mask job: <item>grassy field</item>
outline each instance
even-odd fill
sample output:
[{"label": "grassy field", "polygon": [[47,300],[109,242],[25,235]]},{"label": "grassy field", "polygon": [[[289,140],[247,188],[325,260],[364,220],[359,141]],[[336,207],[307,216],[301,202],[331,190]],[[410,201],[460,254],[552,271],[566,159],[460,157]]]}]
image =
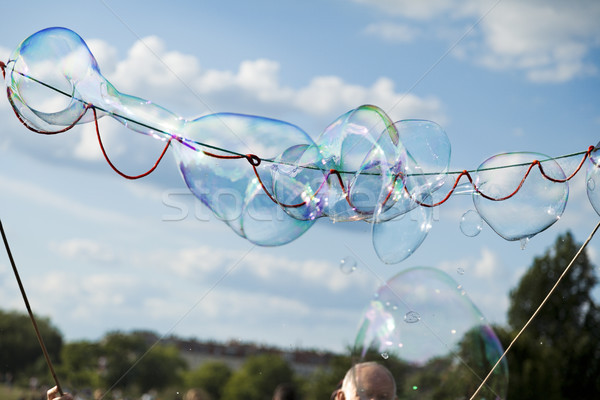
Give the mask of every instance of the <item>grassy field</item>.
[{"label": "grassy field", "polygon": [[[45,395],[41,391],[37,392],[32,391],[28,389],[24,389],[16,387],[9,387],[0,383],[0,399],[5,400],[36,400],[45,399]],[[39,397],[43,395],[44,397]]]}]

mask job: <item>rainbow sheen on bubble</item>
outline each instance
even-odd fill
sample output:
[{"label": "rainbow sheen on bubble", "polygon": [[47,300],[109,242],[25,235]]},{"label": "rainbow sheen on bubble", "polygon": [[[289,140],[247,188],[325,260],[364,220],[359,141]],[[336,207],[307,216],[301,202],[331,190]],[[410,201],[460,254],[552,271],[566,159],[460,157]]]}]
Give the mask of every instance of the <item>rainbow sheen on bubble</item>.
[{"label": "rainbow sheen on bubble", "polygon": [[[542,154],[521,152],[500,154],[490,158],[480,165],[476,173],[475,183],[479,191],[473,194],[473,201],[478,213],[495,232],[507,240],[519,240],[532,237],[536,234],[546,229],[559,220],[565,208],[568,197],[568,182],[560,183],[551,181],[545,178],[537,168],[532,168],[524,182],[523,178],[534,160],[548,160],[543,163],[543,170],[549,176],[558,180],[565,180],[565,174],[557,162]],[[520,185],[520,189],[514,196],[500,201],[489,199],[483,196],[490,196],[496,199],[502,199],[511,195]],[[515,165],[508,168],[500,168],[507,165]]]},{"label": "rainbow sheen on bubble", "polygon": [[588,198],[592,206],[598,215],[600,215],[600,151],[598,145],[591,154],[589,159],[587,163],[586,180],[586,187]]},{"label": "rainbow sheen on bubble", "polygon": [[[217,113],[194,119],[185,119],[151,101],[119,92],[101,73],[97,62],[82,38],[73,31],[63,28],[47,28],[25,39],[15,50],[4,68],[8,97],[19,119],[30,129],[40,133],[58,133],[69,129],[76,124],[92,122],[101,117],[112,117],[129,129],[169,143],[182,176],[192,193],[237,234],[258,245],[278,246],[297,239],[321,217],[336,221],[361,221],[372,224],[372,240],[376,254],[384,263],[395,264],[411,256],[425,239],[432,226],[432,209],[447,200],[451,194],[472,194],[476,210],[465,217],[460,227],[467,236],[475,236],[481,229],[480,217],[499,235],[508,240],[525,240],[546,229],[559,219],[566,205],[568,188],[564,173],[556,161],[537,153],[500,154],[490,158],[480,166],[468,183],[451,182],[466,173],[449,172],[451,149],[449,138],[442,128],[433,121],[410,119],[395,122],[380,108],[374,105],[362,105],[336,118],[314,139],[297,126],[280,120],[243,114]],[[596,154],[588,162],[587,190],[590,201],[597,212],[600,208]],[[541,160],[546,177],[537,167],[529,168],[534,160]]]},{"label": "rainbow sheen on bubble", "polygon": [[[433,268],[419,267],[405,270],[393,277],[380,287],[365,310],[355,341],[355,353],[363,360],[380,362],[395,372],[399,398],[411,398],[413,387],[418,388],[420,399],[449,398],[469,398],[503,353],[502,347],[497,337],[481,313],[461,287],[446,273]],[[506,398],[508,379],[508,364],[503,359],[476,399]]]}]

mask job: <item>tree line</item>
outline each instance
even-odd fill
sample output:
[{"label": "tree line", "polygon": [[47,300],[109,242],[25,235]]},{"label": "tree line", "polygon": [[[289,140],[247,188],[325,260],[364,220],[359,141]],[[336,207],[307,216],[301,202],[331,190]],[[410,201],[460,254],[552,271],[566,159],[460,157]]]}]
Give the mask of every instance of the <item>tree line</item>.
[{"label": "tree line", "polygon": [[[350,352],[332,357],[328,366],[319,369],[309,376],[295,374],[290,364],[278,354],[261,354],[248,357],[239,369],[233,370],[223,362],[213,360],[190,370],[176,345],[160,343],[148,344],[148,332],[110,332],[98,341],[78,341],[65,343],[60,333],[47,318],[38,318],[38,324],[51,359],[56,361],[56,370],[63,386],[77,390],[98,388],[102,391],[118,391],[131,398],[155,391],[160,399],[180,399],[188,388],[201,388],[214,400],[270,400],[277,385],[285,382],[294,386],[303,400],[327,399],[355,360]],[[584,251],[541,311],[512,348],[507,358],[509,375],[506,399],[600,399],[600,307],[593,291],[598,289],[596,270]],[[542,255],[535,258],[531,266],[511,292],[506,326],[495,326],[494,330],[505,348],[539,305],[579,248],[569,232],[558,237],[554,245]],[[0,311],[0,378],[13,384],[27,386],[32,375],[51,385],[51,379],[30,322],[26,315],[15,312]],[[440,357],[419,368],[392,357],[384,362],[397,378],[399,399],[432,399],[465,398],[475,389],[466,383],[466,378],[452,372],[452,357]],[[466,334],[457,352],[472,365],[479,365],[469,352],[477,338]],[[484,377],[489,365],[485,364],[481,368]]]}]

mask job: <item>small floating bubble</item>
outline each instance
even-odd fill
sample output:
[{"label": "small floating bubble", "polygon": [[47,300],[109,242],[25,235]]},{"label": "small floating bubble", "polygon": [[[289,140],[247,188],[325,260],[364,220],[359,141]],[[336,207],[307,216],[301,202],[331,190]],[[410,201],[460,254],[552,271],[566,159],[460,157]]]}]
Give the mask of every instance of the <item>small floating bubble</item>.
[{"label": "small floating bubble", "polygon": [[473,237],[478,235],[481,231],[483,227],[483,221],[480,215],[474,210],[470,210],[465,212],[461,218],[460,224],[460,228],[463,234],[469,237]]},{"label": "small floating bubble", "polygon": [[465,271],[464,268],[460,267],[458,268],[457,269],[457,273],[461,275],[464,275]]},{"label": "small floating bubble", "polygon": [[347,256],[340,261],[340,270],[345,274],[350,274],[356,270],[357,268],[357,264],[356,260],[352,257],[351,256]]},{"label": "small floating bubble", "polygon": [[382,358],[387,360],[389,357],[388,353],[384,352],[385,353],[381,353],[381,356]]},{"label": "small floating bubble", "polygon": [[406,313],[404,317],[404,321],[407,323],[415,323],[419,322],[421,318],[419,313],[418,313],[414,311],[410,311]]}]

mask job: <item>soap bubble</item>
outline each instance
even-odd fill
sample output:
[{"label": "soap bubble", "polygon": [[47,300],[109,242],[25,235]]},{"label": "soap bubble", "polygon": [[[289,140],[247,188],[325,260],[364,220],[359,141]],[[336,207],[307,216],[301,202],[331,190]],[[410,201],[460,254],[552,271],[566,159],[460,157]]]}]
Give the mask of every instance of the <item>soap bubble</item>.
[{"label": "soap bubble", "polygon": [[352,257],[351,256],[347,256],[340,260],[340,270],[345,274],[350,274],[356,270],[357,268],[357,264],[356,260]]},{"label": "soap bubble", "polygon": [[[494,231],[507,240],[519,240],[523,238],[529,238],[546,229],[560,218],[565,208],[568,196],[568,184],[550,181],[542,175],[538,168],[531,168],[532,162],[536,160],[546,160],[550,157],[536,153],[507,153],[494,156],[482,163],[477,171],[475,182],[478,192],[473,194],[473,201],[478,212],[481,216]],[[565,179],[565,175],[562,169],[554,159],[543,162],[544,173],[554,179]],[[522,180],[530,167],[529,174],[525,180]],[[507,168],[499,168],[506,165],[515,165]]]},{"label": "soap bubble", "polygon": [[461,232],[465,235],[469,237],[473,237],[478,235],[481,231],[483,227],[483,222],[481,216],[474,210],[469,210],[465,212],[461,218],[460,225]]},{"label": "soap bubble", "polygon": [[597,146],[596,148],[592,153],[587,163],[586,182],[587,180],[587,192],[588,198],[592,206],[596,212],[600,215],[600,163],[599,159],[600,151]]},{"label": "soap bubble", "polygon": [[[418,387],[421,398],[462,398],[477,387],[503,353],[499,340],[481,313],[465,293],[461,293],[458,283],[445,273],[437,269],[420,267],[408,269],[394,276],[379,289],[365,310],[355,342],[356,355],[363,360],[381,360],[380,354],[388,354],[385,364],[393,372],[398,384],[399,398],[407,397],[414,387]],[[508,378],[507,362],[503,360],[492,375],[477,398],[483,399],[506,398]]]},{"label": "soap bubble", "polygon": [[420,316],[417,312],[413,311],[408,311],[404,316],[404,321],[408,323],[415,323],[419,321],[420,321],[421,317]]},{"label": "soap bubble", "polygon": [[[377,255],[385,263],[398,263],[410,256],[423,242],[431,227],[432,208],[446,201],[451,194],[471,193],[477,211],[467,212],[461,221],[461,230],[468,236],[478,235],[482,224],[477,214],[499,235],[508,240],[527,239],[546,229],[561,217],[567,200],[568,188],[564,173],[556,161],[537,153],[500,154],[482,163],[473,178],[466,172],[449,172],[450,142],[444,130],[433,121],[410,119],[393,122],[381,108],[373,105],[362,105],[339,116],[314,140],[299,127],[283,121],[257,116],[229,113],[216,113],[193,119],[186,119],[150,101],[119,92],[102,74],[95,58],[81,37],[68,28],[48,28],[31,35],[16,48],[3,70],[10,103],[22,124],[38,133],[63,133],[78,123],[95,122],[101,117],[112,117],[131,130],[165,142],[165,151],[172,147],[182,176],[192,193],[237,234],[257,245],[276,246],[295,240],[310,228],[318,218],[327,217],[334,221],[364,221],[372,223],[372,240]],[[598,164],[594,151],[588,165],[587,192],[593,207],[599,213]],[[122,174],[109,160],[110,166],[126,178],[135,179],[151,172],[133,177]],[[466,175],[470,182],[459,184],[458,180]],[[457,176],[453,186],[451,176]]]},{"label": "soap bubble", "polygon": [[374,223],[372,233],[373,246],[378,256],[384,263],[393,264],[400,262],[409,257],[421,244],[424,240],[432,226],[432,209],[427,207],[417,206],[416,208],[391,220],[384,223]]}]

